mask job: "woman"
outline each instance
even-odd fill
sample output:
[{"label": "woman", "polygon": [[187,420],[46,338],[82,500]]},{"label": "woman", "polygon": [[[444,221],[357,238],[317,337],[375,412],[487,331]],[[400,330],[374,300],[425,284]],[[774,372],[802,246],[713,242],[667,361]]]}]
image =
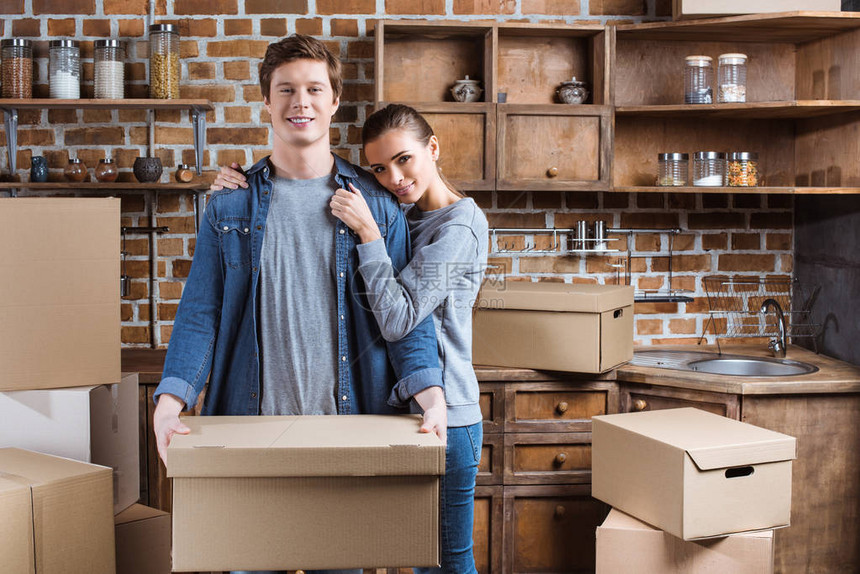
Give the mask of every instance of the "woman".
[{"label": "woman", "polygon": [[[441,499],[441,529],[442,569],[415,569],[418,573],[441,572],[456,574],[476,573],[472,549],[475,480],[482,446],[482,429],[478,383],[471,364],[472,307],[477,296],[487,260],[488,227],[485,216],[472,199],[465,197],[450,186],[438,170],[439,142],[426,120],[415,110],[407,106],[393,104],[369,116],[362,132],[365,155],[377,180],[403,204],[411,205],[405,212],[412,240],[413,258],[396,278],[382,239],[382,234],[359,190],[337,190],[330,203],[332,213],[350,227],[358,238],[359,270],[367,287],[367,296],[382,333],[387,340],[399,340],[431,313],[435,324],[446,396],[448,426],[446,452],[446,473],[442,480]],[[242,175],[224,167],[215,184],[234,186],[242,181]]]}]

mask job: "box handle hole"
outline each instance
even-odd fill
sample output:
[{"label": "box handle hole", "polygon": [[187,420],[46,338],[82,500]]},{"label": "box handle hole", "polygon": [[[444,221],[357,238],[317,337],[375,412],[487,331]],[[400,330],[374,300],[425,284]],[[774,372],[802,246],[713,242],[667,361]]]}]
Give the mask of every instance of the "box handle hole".
[{"label": "box handle hole", "polygon": [[613,317],[617,319],[623,315],[623,309],[618,309],[614,311],[613,316]]},{"label": "box handle hole", "polygon": [[754,473],[754,468],[751,466],[745,466],[743,467],[730,468],[725,471],[726,478],[733,478],[749,476]]}]

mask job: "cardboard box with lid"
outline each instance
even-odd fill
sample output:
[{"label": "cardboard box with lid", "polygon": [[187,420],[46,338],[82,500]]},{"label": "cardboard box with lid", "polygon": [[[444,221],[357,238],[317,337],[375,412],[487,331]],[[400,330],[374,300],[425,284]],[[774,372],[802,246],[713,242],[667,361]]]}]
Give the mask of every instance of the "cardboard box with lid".
[{"label": "cardboard box with lid", "polygon": [[116,574],[169,574],[171,570],[171,523],[170,514],[159,510],[138,504],[137,503],[115,516]]},{"label": "cardboard box with lid", "polygon": [[439,480],[445,469],[445,447],[435,435],[419,432],[421,420],[416,416],[343,415],[339,416],[314,416],[188,417],[182,420],[192,429],[190,435],[174,435],[168,450],[167,475],[173,478],[173,571],[330,569],[386,567],[437,566],[439,559]]},{"label": "cardboard box with lid", "polygon": [[100,466],[15,448],[2,448],[0,452],[0,564],[3,574],[112,574],[115,570],[114,539],[114,518],[112,510],[111,469]]},{"label": "cardboard box with lid", "polygon": [[692,408],[682,408],[592,417],[592,496],[620,510],[684,540],[693,540],[755,530],[783,527],[790,524],[792,461],[796,456],[796,441],[793,437]]},{"label": "cardboard box with lid", "polygon": [[737,534],[698,541],[685,541],[653,527],[616,509],[612,509],[603,524],[598,527],[596,535],[596,574],[664,574],[672,572],[683,572],[687,574],[706,574],[721,573],[744,574],[772,574],[774,570],[774,530],[766,530]]},{"label": "cardboard box with lid", "polygon": [[114,474],[114,514],[119,513],[139,500],[140,492],[138,373],[124,373],[120,382],[108,385],[22,391],[0,392],[0,447],[16,447],[111,467]]},{"label": "cardboard box with lid", "polygon": [[601,373],[631,359],[633,355],[633,288],[628,286],[506,281],[502,284],[485,283],[481,290],[473,320],[473,360],[474,364],[591,373]]},{"label": "cardboard box with lid", "polygon": [[817,12],[828,11],[840,12],[841,8],[841,0],[673,0],[673,19],[678,20],[705,18],[764,13],[775,13],[797,11],[813,11]]},{"label": "cardboard box with lid", "polygon": [[0,391],[85,386],[114,383],[120,380],[120,200],[116,198],[1,198],[0,206],[0,276],[8,280],[0,281]]}]

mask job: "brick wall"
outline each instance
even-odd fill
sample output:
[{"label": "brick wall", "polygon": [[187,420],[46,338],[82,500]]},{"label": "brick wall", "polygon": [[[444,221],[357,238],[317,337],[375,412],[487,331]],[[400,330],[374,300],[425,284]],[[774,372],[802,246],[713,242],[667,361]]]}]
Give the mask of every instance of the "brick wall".
[{"label": "brick wall", "polygon": [[[35,96],[47,97],[47,39],[71,37],[82,41],[84,98],[92,95],[92,43],[98,38],[119,38],[128,42],[127,97],[146,97],[148,50],[145,28],[151,22],[180,24],[182,61],[182,97],[210,99],[216,107],[207,117],[207,148],[203,163],[208,170],[233,161],[247,165],[267,154],[271,139],[257,81],[257,64],[268,43],[295,31],[321,37],[345,63],[344,96],[330,134],[337,152],[357,163],[360,159],[358,129],[371,107],[373,78],[373,41],[369,34],[375,17],[583,23],[635,22],[671,16],[670,0],[152,0],[0,0],[0,34],[3,38],[24,37],[36,40]],[[472,194],[487,212],[492,227],[571,227],[577,219],[604,219],[610,227],[678,226],[686,231],[675,239],[675,288],[690,288],[700,295],[693,304],[637,304],[636,339],[643,343],[694,341],[707,315],[701,277],[710,273],[789,274],[792,266],[792,204],[788,197],[747,195],[709,196],[670,194],[549,193],[485,192]],[[28,170],[31,155],[47,156],[52,180],[60,180],[69,157],[79,157],[91,168],[105,156],[114,157],[122,170],[121,180],[131,181],[134,157],[146,154],[149,137],[153,138],[153,153],[163,160],[166,181],[177,163],[194,163],[191,124],[187,112],[158,112],[151,135],[146,111],[63,111],[21,112],[20,116],[18,170]],[[122,306],[122,339],[127,346],[167,345],[195,245],[192,195],[161,192],[154,200],[153,224],[169,226],[170,233],[158,236],[155,290],[150,294],[149,238],[145,235],[128,236],[126,273],[132,277],[131,293]],[[493,254],[494,271],[519,280],[616,281],[615,258],[570,256]],[[637,235],[635,249],[643,257],[632,262],[634,284],[642,288],[665,287],[667,235]],[[123,225],[150,225],[143,193],[123,194]],[[545,236],[507,237],[498,247],[541,244]],[[154,310],[156,319],[153,332],[149,317]],[[8,169],[4,152],[0,168]]]}]

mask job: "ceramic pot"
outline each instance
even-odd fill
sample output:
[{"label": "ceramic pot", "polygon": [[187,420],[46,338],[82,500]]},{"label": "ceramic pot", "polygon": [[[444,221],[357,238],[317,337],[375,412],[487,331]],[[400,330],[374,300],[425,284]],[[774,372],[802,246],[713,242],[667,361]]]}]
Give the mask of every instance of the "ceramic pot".
[{"label": "ceramic pot", "polygon": [[74,158],[69,160],[68,164],[64,170],[64,175],[67,180],[71,182],[83,182],[87,176],[87,167],[80,159]]},{"label": "ceramic pot", "polygon": [[31,158],[30,179],[31,182],[46,182],[48,178],[48,168],[46,158],[42,156],[34,156]]},{"label": "ceramic pot", "polygon": [[94,171],[95,178],[100,182],[113,182],[117,180],[119,173],[116,163],[111,159],[101,159]]},{"label": "ceramic pot", "polygon": [[574,76],[571,81],[564,82],[557,88],[556,93],[560,101],[567,104],[582,104],[587,100],[589,93],[586,87],[586,83],[581,81],[577,81]]},{"label": "ceramic pot", "polygon": [[160,158],[156,157],[137,157],[133,165],[133,172],[137,180],[142,183],[148,183],[157,182],[160,178],[163,171],[163,167]]},{"label": "ceramic pot", "polygon": [[455,100],[459,102],[474,102],[480,99],[482,92],[482,88],[480,88],[478,80],[471,80],[467,74],[464,79],[456,81],[450,91]]}]

